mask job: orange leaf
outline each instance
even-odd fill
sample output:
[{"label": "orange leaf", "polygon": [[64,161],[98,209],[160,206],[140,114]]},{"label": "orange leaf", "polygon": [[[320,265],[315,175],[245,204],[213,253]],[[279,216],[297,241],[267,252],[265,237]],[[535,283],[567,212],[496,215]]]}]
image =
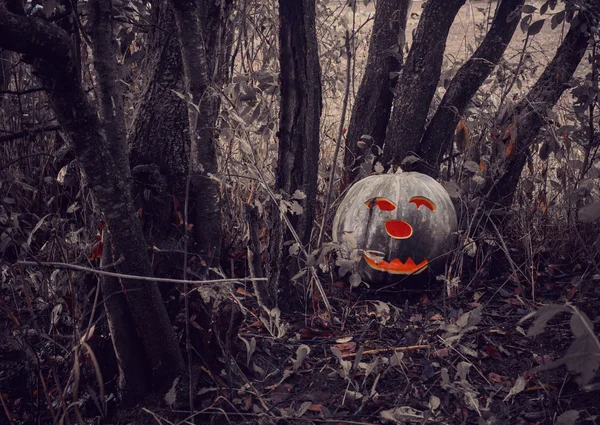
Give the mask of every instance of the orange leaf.
[{"label": "orange leaf", "polygon": [[540,202],[540,208],[543,214],[545,214],[547,211],[548,207],[546,202],[543,198]]},{"label": "orange leaf", "polygon": [[249,296],[251,295],[246,289],[242,287],[238,287],[236,290],[236,293],[241,294],[239,295]]},{"label": "orange leaf", "polygon": [[183,217],[180,211],[175,210],[174,213],[174,214],[178,221],[178,225],[183,225],[184,223]]},{"label": "orange leaf", "polygon": [[485,168],[485,165],[482,159],[481,161],[480,159],[479,168],[482,172]]},{"label": "orange leaf", "polygon": [[173,196],[174,210],[173,215],[177,218],[178,222],[178,225],[180,225],[184,224],[183,216],[179,210],[180,202],[175,196]]},{"label": "orange leaf", "polygon": [[468,148],[470,144],[470,136],[468,128],[463,120],[460,120],[456,128],[454,140],[457,146],[457,148],[460,152],[464,152]]},{"label": "orange leaf", "polygon": [[510,157],[514,156],[516,145],[514,140],[512,139],[511,139],[506,149],[506,154],[507,158],[512,158]]},{"label": "orange leaf", "polygon": [[103,243],[102,241],[98,241],[97,243],[93,245],[92,250],[91,256],[87,258],[90,262],[97,258],[100,259],[102,258],[103,250]]},{"label": "orange leaf", "polygon": [[505,380],[507,379],[507,377],[491,372],[487,375],[491,382],[500,383]]}]

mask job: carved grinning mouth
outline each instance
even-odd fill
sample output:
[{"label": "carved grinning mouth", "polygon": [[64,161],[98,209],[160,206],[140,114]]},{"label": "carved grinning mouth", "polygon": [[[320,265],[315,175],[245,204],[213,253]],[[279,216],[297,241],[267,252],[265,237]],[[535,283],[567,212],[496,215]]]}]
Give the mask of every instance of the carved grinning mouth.
[{"label": "carved grinning mouth", "polygon": [[428,264],[427,258],[418,264],[410,257],[404,262],[397,258],[389,262],[384,260],[377,254],[370,252],[365,252],[363,256],[367,264],[372,268],[379,271],[387,272],[391,274],[418,274],[427,268]]}]

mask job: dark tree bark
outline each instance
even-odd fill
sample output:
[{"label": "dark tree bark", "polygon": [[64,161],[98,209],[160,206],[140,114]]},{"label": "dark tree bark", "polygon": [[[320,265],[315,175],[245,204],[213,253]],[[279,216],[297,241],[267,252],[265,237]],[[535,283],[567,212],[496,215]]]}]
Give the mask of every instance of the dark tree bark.
[{"label": "dark tree bark", "polygon": [[[373,144],[378,148],[382,148],[390,115],[393,99],[393,84],[397,77],[391,78],[390,74],[401,70],[403,59],[403,52],[408,12],[413,0],[379,0],[375,7],[375,17],[370,42],[367,62],[362,80],[353,107],[347,134],[344,158],[344,185],[346,186],[370,172],[370,164],[365,164],[368,170],[362,170],[361,166],[364,162],[366,154],[373,151]],[[363,135],[369,135],[371,139],[365,138],[366,147],[362,149],[357,144]]]},{"label": "dark tree bark", "polygon": [[[460,68],[452,80],[444,96],[424,134],[418,149],[418,155],[421,161],[402,167],[406,170],[417,171],[437,177],[443,153],[448,151],[448,146],[452,141],[454,132],[471,99],[496,66],[503,55],[520,21],[520,8],[525,0],[501,0],[498,4],[492,25],[478,48],[465,64]],[[514,11],[517,16],[511,16],[512,20],[507,23],[507,19]]]},{"label": "dark tree bark", "polygon": [[[302,215],[286,213],[302,245],[306,248],[310,242],[315,212],[319,151],[320,147],[319,138],[320,117],[322,108],[321,85],[321,72],[318,54],[315,20],[315,0],[279,0],[280,83],[281,87],[278,162],[276,172],[275,190],[288,201],[297,189],[307,196],[300,202],[303,209]],[[284,221],[280,220],[279,205],[275,205],[271,215],[274,222],[271,228],[270,241],[270,263],[269,267],[271,284],[283,291],[277,297],[281,303],[282,295],[292,296],[285,300],[291,303],[294,299],[291,278],[299,268],[294,256],[289,255],[289,246],[283,243],[294,240]]]},{"label": "dark tree bark", "polygon": [[[173,8],[168,0],[161,0],[154,3],[152,11],[152,19],[155,24],[149,32],[147,55],[143,64],[143,91],[129,137],[130,159],[134,180],[133,189],[135,206],[142,209],[142,222],[147,243],[162,249],[172,249],[183,250],[184,227],[178,220],[173,197],[179,201],[178,212],[183,214],[188,165],[188,157],[190,140],[188,111],[186,103],[173,92],[184,93],[183,67]],[[157,262],[159,269],[164,262],[174,267],[182,267],[183,263],[172,264],[171,260],[177,261],[167,254],[160,254]],[[160,276],[169,277],[168,271],[157,271]]]},{"label": "dark tree bark", "polygon": [[9,51],[4,50],[0,52],[0,91],[4,91],[7,90],[9,84],[10,72],[9,72],[11,64],[10,55]]},{"label": "dark tree bark", "polygon": [[[484,186],[483,193],[490,208],[501,206],[509,206],[512,202],[524,166],[527,160],[529,149],[546,120],[548,110],[552,109],[561,96],[569,87],[569,83],[574,73],[585,54],[591,34],[581,31],[580,25],[573,25],[569,30],[553,59],[546,68],[524,99],[517,104],[514,114],[506,117],[500,127],[503,131],[516,120],[517,124],[516,137],[510,136],[507,140],[495,142],[504,144],[501,150],[504,154],[504,158],[500,158],[495,162]],[[593,8],[594,13],[600,12],[599,1],[595,0]],[[509,151],[507,149],[512,140],[513,145]]]},{"label": "dark tree bark", "polygon": [[215,127],[220,105],[217,92],[221,86],[227,62],[223,61],[226,49],[223,42],[227,23],[231,9],[231,0],[216,2],[209,0],[171,0],[174,7],[179,41],[182,55],[185,87],[192,100],[193,104],[199,106],[198,110],[192,105],[188,105],[189,124],[192,131],[190,154],[191,192],[196,201],[192,203],[189,213],[195,224],[193,228],[195,246],[193,250],[199,254],[208,266],[220,255],[221,239],[221,211],[220,184],[209,175],[216,175],[218,168],[216,154]]},{"label": "dark tree bark", "polygon": [[429,0],[424,7],[411,48],[407,57],[402,73],[397,82],[390,121],[387,130],[382,162],[385,167],[400,165],[403,159],[410,155],[416,154],[423,134],[428,113],[439,79],[448,34],[455,17],[466,0]]},{"label": "dark tree bark", "polygon": [[[53,25],[39,19],[16,15],[0,8],[0,46],[26,55],[32,64],[35,74],[47,89],[49,100],[88,181],[88,185],[103,216],[115,250],[123,259],[116,269],[121,273],[134,275],[151,276],[151,267],[139,221],[136,217],[128,187],[118,170],[102,132],[97,112],[91,105],[78,77],[76,57],[71,40],[66,32]],[[183,359],[159,292],[156,283],[127,279],[122,284],[136,329],[143,346],[138,348],[147,357],[150,368],[147,372],[152,384],[145,390],[160,392],[167,391],[183,369]],[[132,340],[126,349],[136,349],[130,345],[136,342]]]},{"label": "dark tree bark", "polygon": [[92,44],[94,69],[97,75],[99,108],[103,131],[118,171],[128,185],[129,183],[130,171],[127,150],[127,135],[125,123],[122,87],[119,82],[121,75],[116,56],[117,48],[113,30],[112,9],[111,0],[90,0],[88,6],[89,20],[88,31]]},{"label": "dark tree bark", "polygon": [[[136,327],[120,281],[117,277],[102,276],[101,287],[104,308],[106,313],[108,327],[117,362],[119,373],[117,384],[122,402],[126,405],[132,404],[143,398],[152,382],[148,373],[150,367],[146,353],[138,348],[142,346],[142,342],[136,331]],[[114,254],[109,234],[104,233],[104,246],[101,264],[105,267],[116,262],[118,258]]]},{"label": "dark tree bark", "polygon": [[[123,176],[124,185],[129,185],[130,169],[127,156],[126,133],[122,91],[118,84],[120,72],[116,58],[116,48],[113,35],[112,7],[110,0],[91,0],[88,4],[89,19],[88,34],[92,43],[94,67],[98,83],[97,91],[102,131],[118,173]],[[147,356],[137,348],[142,344],[136,331],[132,314],[127,302],[123,286],[117,277],[101,276],[101,285],[103,300],[107,315],[107,320],[119,370],[118,386],[124,403],[133,402],[142,398],[150,382],[146,376],[149,369]],[[112,245],[109,233],[104,231],[104,251],[101,264],[105,265],[115,262],[120,255]]]}]

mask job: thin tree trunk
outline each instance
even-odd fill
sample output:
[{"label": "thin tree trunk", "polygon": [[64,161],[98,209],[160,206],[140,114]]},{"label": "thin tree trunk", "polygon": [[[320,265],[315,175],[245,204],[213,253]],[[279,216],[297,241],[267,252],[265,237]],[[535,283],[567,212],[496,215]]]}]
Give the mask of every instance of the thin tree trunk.
[{"label": "thin tree trunk", "polygon": [[[370,172],[370,164],[365,164],[365,171],[361,166],[370,152],[377,157],[379,149],[383,147],[384,140],[392,106],[393,98],[392,90],[397,77],[390,74],[400,72],[403,61],[403,53],[408,12],[413,0],[380,0],[376,3],[375,16],[364,75],[355,100],[347,133],[344,161],[345,170],[344,175],[344,185],[346,186]],[[356,143],[361,140],[367,145],[363,149]],[[361,139],[364,134],[371,137]]]},{"label": "thin tree trunk", "polygon": [[[104,307],[106,312],[108,325],[119,371],[118,384],[121,399],[124,404],[128,405],[142,399],[151,383],[147,372],[149,368],[147,357],[143,350],[138,350],[142,343],[136,332],[136,328],[119,279],[115,277],[103,276],[101,280],[101,287]],[[106,266],[119,260],[114,256],[109,234],[105,232],[104,237],[104,246],[101,264]]]},{"label": "thin tree trunk", "polygon": [[[506,143],[503,147],[504,157],[495,163],[483,189],[489,207],[508,206],[512,203],[521,174],[527,159],[529,149],[544,124],[547,113],[556,103],[569,87],[569,83],[574,73],[585,54],[590,36],[588,32],[581,31],[578,24],[571,27],[552,60],[523,100],[518,103],[515,109],[517,127],[516,132],[512,132],[508,140],[495,143]],[[515,121],[515,116],[511,115],[505,119],[500,128],[505,129]],[[598,13],[599,6],[596,0],[593,10]]]},{"label": "thin tree trunk", "polygon": [[116,39],[113,32],[112,5],[111,0],[90,0],[88,7],[89,17],[89,31],[91,36],[94,68],[97,76],[98,88],[99,107],[103,130],[118,171],[129,185],[130,170],[127,149],[127,135],[125,123],[122,86],[120,82],[121,74],[116,55]]},{"label": "thin tree trunk", "polygon": [[397,83],[390,122],[387,129],[384,150],[382,159],[384,167],[393,166],[399,166],[405,157],[416,154],[423,134],[428,113],[439,80],[448,33],[456,15],[466,0],[429,0],[424,7],[411,48],[408,55],[401,75]]},{"label": "thin tree trunk", "polygon": [[[471,99],[496,66],[502,57],[520,21],[520,8],[525,0],[502,0],[498,5],[491,27],[476,51],[464,65],[456,73],[423,136],[418,151],[421,161],[405,166],[404,169],[425,173],[437,178],[443,153],[448,151],[448,145],[452,142],[454,132],[466,109]],[[512,20],[507,23],[507,18],[514,13]]]},{"label": "thin tree trunk", "polygon": [[[286,213],[302,244],[307,247],[310,241],[315,213],[319,152],[320,148],[319,137],[320,116],[322,108],[321,85],[321,71],[318,54],[315,20],[316,7],[315,0],[279,0],[279,11],[280,75],[281,89],[278,162],[276,172],[275,191],[289,201],[297,190],[304,193],[305,199],[296,201],[301,204],[303,210],[301,214]],[[290,245],[285,242],[295,242],[280,215],[279,205],[273,205],[271,216],[274,221],[271,227],[270,242],[270,263],[269,268],[271,284],[283,291],[277,295],[280,302],[285,296],[287,301],[291,303],[296,295],[292,289],[293,283],[290,279],[298,269],[297,258],[290,254]]]},{"label": "thin tree trunk", "polygon": [[193,250],[199,253],[206,265],[210,265],[220,253],[221,241],[221,211],[220,184],[209,175],[216,175],[218,168],[216,153],[215,127],[219,109],[219,96],[210,89],[220,90],[223,78],[223,70],[227,62],[221,63],[225,28],[231,9],[231,1],[217,3],[210,0],[172,0],[175,12],[178,35],[182,56],[186,91],[190,94],[194,105],[200,105],[198,110],[192,105],[188,106],[189,125],[192,130],[190,155],[191,159],[190,164],[192,194],[196,201],[192,203],[189,214],[197,224],[193,227],[195,246]]}]

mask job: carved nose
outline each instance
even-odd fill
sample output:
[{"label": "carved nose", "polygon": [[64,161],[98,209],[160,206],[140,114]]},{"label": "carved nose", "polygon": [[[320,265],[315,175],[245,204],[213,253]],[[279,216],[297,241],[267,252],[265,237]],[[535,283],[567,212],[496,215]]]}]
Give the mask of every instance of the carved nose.
[{"label": "carved nose", "polygon": [[404,221],[400,220],[390,220],[385,223],[387,233],[392,237],[398,239],[404,239],[408,238],[412,235],[413,231],[412,227]]}]

